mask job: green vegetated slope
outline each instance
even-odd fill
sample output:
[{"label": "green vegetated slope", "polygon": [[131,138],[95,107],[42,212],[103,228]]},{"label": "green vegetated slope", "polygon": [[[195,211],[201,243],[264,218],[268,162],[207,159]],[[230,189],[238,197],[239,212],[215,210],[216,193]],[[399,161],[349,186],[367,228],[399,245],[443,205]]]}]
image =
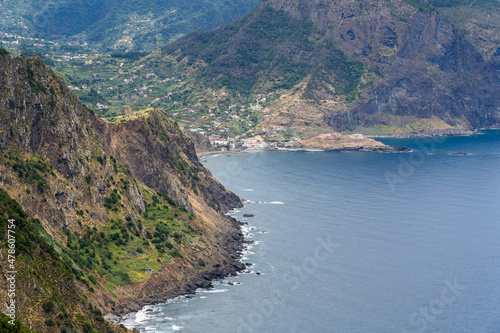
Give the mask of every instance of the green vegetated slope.
[{"label": "green vegetated slope", "polygon": [[[60,79],[37,58],[13,57],[0,48],[0,173],[0,187],[4,192],[5,205],[0,208],[0,217],[19,219],[18,287],[19,301],[16,314],[22,323],[41,332],[111,332],[120,330],[105,323],[102,316],[112,311],[119,314],[139,309],[141,305],[162,301],[210,284],[210,277],[216,278],[242,268],[237,260],[242,238],[237,223],[221,214],[231,207],[242,206],[238,197],[223,188],[197,160],[193,145],[164,112],[154,109],[144,111],[140,116],[114,125],[103,121],[81,104]],[[3,247],[2,267],[7,259]],[[0,282],[4,286],[7,282],[2,274]],[[2,304],[8,295],[1,293]],[[10,201],[9,196],[17,201],[20,206]]]},{"label": "green vegetated slope", "polygon": [[0,326],[1,332],[10,333],[30,333],[34,332],[32,331],[27,328],[19,321],[18,320],[14,321],[14,325],[12,325],[11,318],[2,313],[0,313]]},{"label": "green vegetated slope", "polygon": [[268,7],[257,9],[238,22],[211,33],[199,31],[194,32],[177,42],[164,48],[162,54],[172,54],[176,57],[173,62],[165,59],[166,68],[179,65],[185,68],[200,63],[201,68],[196,74],[196,82],[208,82],[211,88],[227,87],[230,91],[247,96],[253,93],[264,93],[280,89],[290,89],[309,75],[316,77],[321,75],[325,78],[330,77],[330,82],[339,93],[345,95],[351,100],[355,99],[360,78],[363,72],[363,64],[349,59],[342,51],[318,33],[312,23],[292,19],[283,12],[277,12]]},{"label": "green vegetated slope", "polygon": [[260,110],[269,107],[285,93],[294,92],[301,98],[321,107],[331,106],[337,100],[344,104],[351,103],[359,96],[360,86],[381,76],[378,67],[351,57],[320,33],[311,22],[295,19],[283,11],[277,11],[265,6],[260,6],[233,24],[216,29],[211,32],[196,31],[154,53],[135,64],[134,73],[155,72],[166,89],[158,102],[159,106],[173,113],[192,107],[197,113],[194,118],[178,118],[185,127],[201,126],[210,131],[210,121],[217,121],[234,134],[240,135],[250,129],[261,126],[263,114]]},{"label": "green vegetated slope", "polygon": [[[377,134],[394,134],[432,132],[441,133],[497,126],[498,90],[499,77],[497,73],[499,36],[499,10],[494,1],[457,2],[406,0],[373,1],[267,0],[235,23],[207,32],[199,30],[185,36],[176,42],[150,54],[137,52],[88,53],[81,56],[51,55],[51,47],[37,49],[44,54],[50,54],[45,59],[61,73],[76,94],[99,114],[108,117],[129,113],[136,108],[158,107],[168,111],[185,128],[225,136],[262,134],[267,140],[278,141],[308,137],[331,130]],[[435,31],[427,31],[425,40],[415,39],[415,32],[423,33],[422,26],[435,27]]]},{"label": "green vegetated slope", "polygon": [[[41,224],[40,220],[29,217],[18,204],[4,190],[0,189],[0,231],[0,237],[2,256],[2,269],[7,272],[12,270],[7,268],[13,263],[17,272],[15,285],[17,320],[15,326],[7,323],[12,319],[1,314],[1,322],[2,332],[31,332],[20,323],[25,322],[26,326],[37,328],[46,327],[47,329],[39,331],[62,332],[116,332],[125,330],[105,322],[101,311],[93,306],[86,298],[75,282],[71,259],[57,248]],[[8,234],[15,237],[15,254],[11,257],[7,257],[9,246],[7,230],[9,218],[15,220],[13,232]],[[3,275],[0,282],[4,291],[9,289]],[[6,258],[14,258],[11,262]]]},{"label": "green vegetated slope", "polygon": [[[177,38],[182,34],[198,28],[208,30],[220,25],[229,23],[240,17],[259,2],[255,0],[240,0],[236,1],[218,0],[188,1],[190,0],[170,1],[149,0],[141,1],[134,1],[130,0],[120,1],[115,0],[97,1],[61,0],[48,2],[36,0],[15,1],[7,0],[1,4],[3,11],[8,14],[0,25],[0,31],[9,32],[17,32],[27,36],[43,38],[50,40],[62,40],[67,37],[76,36],[78,41],[86,41],[105,50],[106,48],[147,50],[167,43]],[[19,23],[25,27],[18,29]]]}]

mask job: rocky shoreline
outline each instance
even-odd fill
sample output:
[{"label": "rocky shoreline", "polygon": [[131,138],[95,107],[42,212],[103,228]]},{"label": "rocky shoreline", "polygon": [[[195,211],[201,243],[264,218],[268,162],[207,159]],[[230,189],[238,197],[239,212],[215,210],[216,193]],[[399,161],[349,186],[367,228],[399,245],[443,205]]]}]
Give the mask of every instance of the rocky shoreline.
[{"label": "rocky shoreline", "polygon": [[478,129],[474,130],[464,130],[452,128],[450,129],[440,130],[436,130],[424,132],[415,132],[405,133],[390,135],[389,134],[385,135],[366,135],[366,137],[373,138],[425,138],[432,137],[455,136],[468,136],[481,133]]},{"label": "rocky shoreline", "polygon": [[407,147],[397,146],[387,146],[385,147],[348,147],[336,149],[326,149],[323,151],[330,152],[350,152],[354,151],[369,152],[390,153],[401,153],[410,152],[413,150]]},{"label": "rocky shoreline", "polygon": [[198,154],[198,158],[202,161],[206,162],[206,158],[214,157],[218,155],[225,155],[240,154],[251,153],[261,151],[277,151],[300,152],[352,152],[356,151],[363,152],[369,152],[392,153],[399,153],[410,152],[413,150],[407,147],[397,146],[376,147],[354,146],[353,147],[333,148],[329,148],[309,147],[305,148],[301,147],[295,148],[276,148],[256,150],[236,150],[220,152],[200,153]]},{"label": "rocky shoreline", "polygon": [[[237,228],[237,232],[227,234],[226,243],[224,246],[228,251],[226,255],[226,259],[221,263],[215,263],[209,269],[197,272],[189,278],[187,282],[132,302],[115,307],[105,318],[109,321],[115,323],[120,323],[125,315],[135,312],[140,311],[144,306],[164,303],[177,297],[191,295],[195,294],[198,288],[208,288],[213,287],[213,281],[227,277],[234,276],[239,272],[245,271],[250,264],[245,264],[241,260],[245,242],[243,234],[241,232],[241,226],[245,224],[228,217]],[[412,152],[410,148],[398,146],[351,146],[353,147],[331,148],[317,148],[313,147],[301,148],[287,148],[256,150],[237,150],[221,152],[205,152],[197,154],[199,160],[203,160],[209,157],[224,154],[242,154],[263,151],[283,151],[306,152],[316,151],[323,152],[351,152],[355,151],[364,152],[397,153]],[[460,136],[477,134],[479,131],[463,131],[455,130],[453,131],[434,131],[426,134],[420,133],[409,133],[404,135],[384,136],[375,136],[381,138],[408,138],[442,136]],[[200,265],[208,268],[209,264],[204,262],[199,262]]]},{"label": "rocky shoreline", "polygon": [[[244,223],[238,221],[228,216],[226,216],[234,228],[231,233],[225,234],[225,239],[221,241],[226,250],[225,259],[220,262],[207,262],[201,259],[196,260],[196,264],[206,269],[195,272],[183,281],[179,281],[168,286],[161,292],[156,292],[151,295],[114,307],[112,311],[104,317],[105,319],[113,323],[120,323],[125,315],[141,310],[144,306],[164,303],[179,296],[194,295],[198,288],[209,288],[213,287],[213,281],[231,276],[236,276],[238,272],[244,271],[247,267],[241,260],[245,242],[241,227]],[[159,276],[154,276],[150,279],[161,279],[161,271]],[[180,262],[172,262],[171,265],[180,265],[184,264]]]}]

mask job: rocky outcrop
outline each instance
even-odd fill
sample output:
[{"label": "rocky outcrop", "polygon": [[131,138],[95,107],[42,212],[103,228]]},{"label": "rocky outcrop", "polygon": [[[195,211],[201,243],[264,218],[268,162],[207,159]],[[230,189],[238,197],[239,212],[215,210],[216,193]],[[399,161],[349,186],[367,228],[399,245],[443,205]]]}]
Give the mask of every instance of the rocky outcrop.
[{"label": "rocky outcrop", "polygon": [[324,151],[337,152],[353,151],[376,152],[407,152],[411,149],[404,147],[394,146],[389,146],[370,138],[366,138],[361,134],[343,135],[339,133],[331,133],[327,134],[322,134],[308,140],[301,140],[300,145],[305,148],[318,148],[326,150]]},{"label": "rocky outcrop", "polygon": [[186,131],[185,134],[190,137],[194,144],[197,152],[201,152],[205,151],[212,146],[211,145],[209,138],[205,135],[197,132],[190,131]]}]

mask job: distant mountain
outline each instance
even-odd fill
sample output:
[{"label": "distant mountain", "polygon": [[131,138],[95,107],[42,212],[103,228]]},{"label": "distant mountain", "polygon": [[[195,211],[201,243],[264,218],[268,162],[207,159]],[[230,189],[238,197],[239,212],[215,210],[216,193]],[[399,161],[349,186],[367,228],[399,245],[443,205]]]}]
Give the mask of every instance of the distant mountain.
[{"label": "distant mountain", "polygon": [[24,36],[36,37],[54,41],[65,40],[70,37],[74,40],[88,43],[103,50],[109,49],[118,50],[130,49],[137,50],[151,50],[177,39],[180,35],[198,29],[209,30],[221,25],[233,22],[258,4],[258,0],[201,0],[197,1],[183,0],[144,0],[140,1],[126,0],[83,1],[77,0],[55,0],[51,1],[31,0],[5,0],[0,5],[3,15],[0,21],[0,31],[20,34]]},{"label": "distant mountain", "polygon": [[[224,188],[197,159],[193,143],[162,110],[149,109],[111,124],[96,116],[75,97],[61,79],[43,64],[40,58],[12,57],[0,47],[0,241],[6,244],[9,219],[16,219],[17,319],[38,332],[122,332],[127,330],[109,324],[102,317],[109,313],[122,314],[128,311],[140,309],[141,305],[161,301],[208,286],[211,280],[242,268],[238,259],[242,236],[237,222],[223,214],[232,207],[242,207],[239,198]],[[7,274],[0,274],[0,288],[7,290]],[[6,263],[6,247],[2,245],[2,268]],[[8,293],[0,293],[0,303],[8,302]]]},{"label": "distant mountain", "polygon": [[[265,0],[255,9],[233,24],[207,32],[197,31],[151,55],[145,63],[151,66],[161,66],[166,73],[184,78],[184,85],[176,88],[186,103],[201,110],[207,107],[213,110],[229,111],[228,105],[244,102],[252,94],[280,96],[270,104],[266,102],[268,114],[256,115],[264,125],[294,127],[307,136],[312,128],[324,128],[325,124],[338,131],[352,131],[370,134],[428,133],[433,130],[450,131],[500,126],[499,44],[495,34],[500,30],[494,23],[489,27],[492,37],[486,41],[469,40],[465,20],[459,20],[453,25],[440,12],[474,11],[497,17],[500,11],[497,0],[466,2],[470,9],[464,9],[463,2],[400,0],[381,1]],[[226,102],[214,105],[212,95],[225,96]]]}]

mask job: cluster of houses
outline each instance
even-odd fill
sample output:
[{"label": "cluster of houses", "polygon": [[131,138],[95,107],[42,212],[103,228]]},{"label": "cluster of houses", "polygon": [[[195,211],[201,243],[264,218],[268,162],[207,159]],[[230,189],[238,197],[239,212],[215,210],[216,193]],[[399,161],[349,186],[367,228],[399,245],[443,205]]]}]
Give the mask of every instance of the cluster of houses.
[{"label": "cluster of houses", "polygon": [[221,150],[225,150],[229,149],[232,150],[236,148],[236,140],[238,139],[227,137],[229,138],[223,138],[218,135],[212,135],[210,136],[209,137],[210,143],[212,147],[217,147],[221,149]]},{"label": "cluster of houses", "polygon": [[246,139],[243,140],[243,146],[249,149],[264,149],[268,146],[264,140],[260,135],[256,135],[256,136]]},{"label": "cluster of houses", "polygon": [[[49,43],[52,44],[56,44],[56,43],[49,41],[45,41],[44,39],[40,39],[31,37],[24,37],[19,35],[15,35],[10,33],[1,32],[0,30],[0,36],[1,36],[8,39],[4,40],[0,40],[1,43],[10,44],[20,44],[20,40],[30,41],[31,42],[35,42],[32,46],[38,47],[42,47],[45,45],[37,42]],[[20,22],[21,27],[25,27],[26,29],[28,28],[21,23]]]},{"label": "cluster of houses", "polygon": [[218,135],[210,135],[209,138],[212,147],[220,148],[223,151],[228,149],[233,151],[237,147],[242,147],[248,149],[264,149],[268,147],[268,146],[264,139],[259,135],[253,137],[247,138],[241,138],[239,135],[234,138],[229,137],[225,138]]}]

